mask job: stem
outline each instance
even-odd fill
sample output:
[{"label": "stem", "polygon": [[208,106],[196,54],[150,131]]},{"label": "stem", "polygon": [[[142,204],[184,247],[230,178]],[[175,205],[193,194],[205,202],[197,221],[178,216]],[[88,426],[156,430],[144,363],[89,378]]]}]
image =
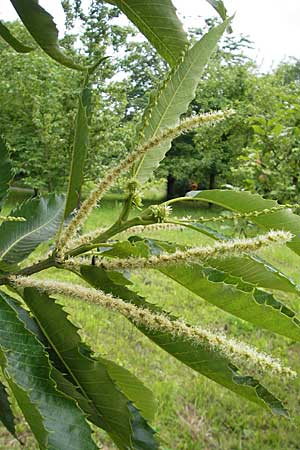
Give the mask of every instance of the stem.
[{"label": "stem", "polygon": [[17,271],[17,275],[28,276],[42,271],[52,267],[55,267],[56,263],[52,256],[44,260],[43,260],[33,265],[23,269],[18,272]]},{"label": "stem", "polygon": [[120,224],[128,220],[128,218],[130,211],[132,203],[133,198],[133,194],[131,194],[125,199],[124,204],[122,210],[119,217],[117,221],[117,223],[121,223]]},{"label": "stem", "polygon": [[[30,266],[20,270],[19,272],[14,273],[13,275],[22,276],[29,276],[31,275],[56,266],[56,262],[52,256],[48,258]],[[0,279],[0,285],[4,285],[8,284],[8,277],[11,276],[12,274],[10,274],[1,278]]]},{"label": "stem", "polygon": [[[121,217],[125,217],[129,212],[130,202],[128,197],[128,202],[126,202],[122,211],[121,215],[117,221],[108,229],[95,238],[92,243],[79,246],[67,252],[66,251],[66,256],[75,257],[87,252],[88,251],[98,247],[105,243],[110,238],[132,227],[140,225],[149,225],[155,223],[154,220],[143,220],[143,218],[139,216],[122,223]],[[0,285],[8,285],[8,277],[12,275],[21,276],[29,276],[52,267],[61,268],[60,263],[55,259],[55,255],[51,255],[50,257],[37,263],[23,269],[13,274],[9,274],[0,278]]]},{"label": "stem", "polygon": [[185,201],[196,201],[209,202],[209,200],[192,197],[177,197],[179,198],[172,199],[167,201],[161,204],[168,206],[175,203]]},{"label": "stem", "polygon": [[119,223],[119,219],[107,230],[95,238],[91,244],[82,245],[71,250],[66,252],[66,256],[74,257],[84,253],[100,245],[98,243],[104,243],[109,239],[117,234],[130,228],[134,226],[141,225],[146,225],[154,222],[153,221],[148,223],[143,221],[140,216],[134,218],[123,223]]},{"label": "stem", "polygon": [[[165,223],[168,223],[182,226],[197,232],[199,232],[213,239],[217,239],[217,237],[212,235],[211,232],[207,231],[203,228],[199,228],[195,226],[190,223],[183,222],[174,220],[169,220]],[[223,239],[225,240],[226,238],[224,235]]]}]

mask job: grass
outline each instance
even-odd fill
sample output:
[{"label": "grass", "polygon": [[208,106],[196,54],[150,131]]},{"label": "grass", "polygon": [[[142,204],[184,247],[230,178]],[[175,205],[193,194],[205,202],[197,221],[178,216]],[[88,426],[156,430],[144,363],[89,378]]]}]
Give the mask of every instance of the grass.
[{"label": "grass", "polygon": [[[95,306],[66,299],[62,299],[72,317],[72,321],[81,327],[81,335],[97,354],[103,355],[125,366],[143,380],[146,385],[152,389],[157,400],[157,414],[153,425],[158,432],[163,443],[161,450],[300,450],[300,418],[299,403],[300,385],[298,380],[288,384],[282,380],[268,380],[273,391],[286,401],[292,413],[292,421],[277,418],[240,398],[186,367],[157,347],[121,317]],[[256,328],[208,304],[185,289],[158,273],[149,271],[134,275],[133,279],[137,290],[151,301],[183,317],[194,324],[208,325],[218,329],[224,330],[282,358],[298,371],[300,370],[300,345]],[[264,256],[300,283],[300,277],[298,269],[300,258],[285,248],[272,248],[264,252]],[[117,215],[121,205],[119,198],[103,201],[101,208],[92,215],[87,225],[87,229],[105,226]],[[207,243],[209,239],[199,233],[188,231],[157,232],[147,233],[147,236],[190,244]],[[18,418],[18,428],[24,440],[26,450],[33,450],[37,449],[23,421]],[[217,210],[197,209],[183,206],[175,211],[179,215],[215,215]],[[19,449],[19,444],[0,428],[0,449]],[[76,278],[68,273],[50,270],[40,276],[72,281]],[[105,449],[115,449],[105,434],[97,431],[98,446]],[[300,312],[298,299],[291,296],[281,296],[289,304]]]}]

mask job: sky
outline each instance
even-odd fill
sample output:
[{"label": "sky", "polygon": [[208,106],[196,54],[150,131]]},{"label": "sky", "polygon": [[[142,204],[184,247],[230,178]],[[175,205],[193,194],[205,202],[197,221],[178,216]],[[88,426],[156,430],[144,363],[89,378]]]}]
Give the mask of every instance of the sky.
[{"label": "sky", "polygon": [[[290,56],[295,57],[300,59],[300,0],[224,0],[230,15],[236,13],[233,23],[233,28],[235,33],[243,33],[249,36],[254,43],[254,49],[249,53],[256,60],[262,71],[266,71],[275,66],[282,60]],[[178,12],[182,19],[185,27],[201,25],[201,21],[198,16],[206,18],[215,15],[213,8],[204,0],[173,0],[174,5],[177,7]],[[40,4],[48,10],[54,17],[60,31],[63,33],[64,25],[64,15],[60,4],[60,0],[40,0]],[[11,20],[17,17],[9,0],[0,0],[0,19],[5,20]]]}]

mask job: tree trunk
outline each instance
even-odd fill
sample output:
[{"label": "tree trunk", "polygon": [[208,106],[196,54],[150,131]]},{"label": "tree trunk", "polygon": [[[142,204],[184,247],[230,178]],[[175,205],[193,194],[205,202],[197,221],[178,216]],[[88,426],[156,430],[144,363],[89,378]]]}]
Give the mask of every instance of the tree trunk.
[{"label": "tree trunk", "polygon": [[215,188],[216,173],[215,172],[211,172],[209,176],[209,190],[215,189]]},{"label": "tree trunk", "polygon": [[170,173],[167,178],[167,200],[169,200],[175,197],[174,193],[175,179]]},{"label": "tree trunk", "polygon": [[[210,171],[209,178],[209,190],[211,190],[215,188],[216,173],[213,170],[211,173]],[[208,204],[209,209],[212,208],[213,204],[211,203]]]},{"label": "tree trunk", "polygon": [[298,184],[298,176],[296,175],[295,174],[292,178],[292,184],[295,186],[299,185]]}]

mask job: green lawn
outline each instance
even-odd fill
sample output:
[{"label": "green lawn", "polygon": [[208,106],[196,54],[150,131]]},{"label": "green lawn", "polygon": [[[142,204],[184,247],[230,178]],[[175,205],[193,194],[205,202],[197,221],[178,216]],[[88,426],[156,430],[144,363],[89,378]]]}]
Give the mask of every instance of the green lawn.
[{"label": "green lawn", "polygon": [[[158,407],[156,418],[153,425],[158,432],[163,443],[162,450],[293,450],[300,449],[300,414],[299,409],[300,387],[299,381],[279,384],[279,380],[267,380],[273,391],[286,401],[292,413],[292,420],[281,419],[259,409],[253,404],[246,402],[181,364],[158,348],[121,317],[95,306],[63,299],[66,308],[72,316],[73,321],[82,328],[81,334],[95,351],[127,367],[138,376],[154,391]],[[226,329],[229,333],[245,340],[288,361],[291,366],[300,372],[300,345],[260,330],[229,315],[206,303],[177,284],[157,273],[149,271],[132,276],[138,291],[152,301],[196,324],[207,324],[216,329]],[[298,270],[300,259],[286,248],[273,248],[263,253],[266,257],[300,283],[300,275]],[[104,202],[90,219],[86,228],[101,227],[109,223],[112,217],[116,216],[121,204],[117,199]],[[145,234],[148,236],[194,244],[208,242],[209,239],[193,231],[158,231]],[[18,443],[14,440],[1,427],[0,434],[0,449],[19,449]],[[183,208],[176,210],[177,215],[216,215],[216,210],[188,208]],[[23,421],[19,422],[18,427],[25,441],[25,450],[33,450],[37,449]],[[74,280],[74,276],[61,272],[51,270],[41,276],[55,277],[64,280]],[[97,432],[98,443],[106,449],[115,449],[110,441],[104,434]],[[285,296],[284,300],[299,311],[298,300],[291,296]]]}]

